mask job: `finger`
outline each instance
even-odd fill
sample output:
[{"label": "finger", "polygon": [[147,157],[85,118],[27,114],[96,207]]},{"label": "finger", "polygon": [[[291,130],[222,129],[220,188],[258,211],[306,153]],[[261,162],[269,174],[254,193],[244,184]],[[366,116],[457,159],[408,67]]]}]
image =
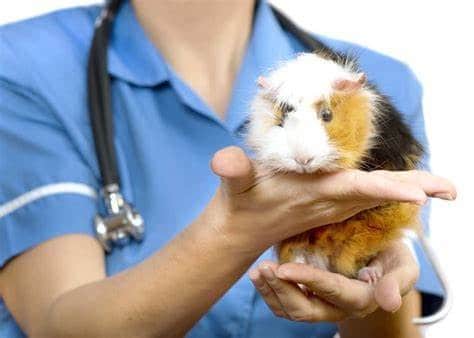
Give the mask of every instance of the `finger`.
[{"label": "finger", "polygon": [[309,287],[314,294],[326,301],[334,305],[347,311],[362,311],[373,307],[373,288],[366,283],[356,280],[349,279],[339,274],[317,269],[304,264],[291,263],[287,263],[280,266],[277,272],[278,277],[285,280],[303,284]]},{"label": "finger", "polygon": [[384,310],[388,312],[395,312],[401,307],[402,303],[402,299],[400,293],[399,285],[396,279],[392,276],[384,276],[377,284],[375,288],[374,295],[375,300],[380,307]]},{"label": "finger", "polygon": [[449,200],[454,200],[457,196],[456,188],[452,182],[442,177],[437,176],[425,171],[416,170],[404,171],[382,171],[374,171],[375,174],[398,180],[406,183],[419,185],[425,192],[429,196]]},{"label": "finger", "polygon": [[224,188],[228,191],[236,194],[246,190],[250,187],[255,184],[255,172],[254,167],[251,161],[242,149],[238,147],[232,146],[220,150],[215,153],[211,162],[211,168],[215,174],[221,177]]},{"label": "finger", "polygon": [[412,289],[419,275],[419,267],[409,248],[403,242],[397,242],[383,252],[379,254],[372,264],[381,266],[385,274],[375,286],[374,297],[377,304],[384,310],[390,312],[396,312],[402,304],[402,296]]},{"label": "finger", "polygon": [[413,286],[418,278],[419,274],[419,266],[415,256],[410,245],[402,240],[393,243],[386,249],[379,253],[369,266],[379,266],[383,273],[384,278],[393,277],[399,286],[399,289],[402,295],[406,294]]},{"label": "finger", "polygon": [[311,305],[309,301],[306,296],[302,293],[300,289],[293,285],[287,282],[280,280],[276,277],[274,272],[271,266],[267,263],[263,263],[259,268],[260,273],[273,291],[278,299],[279,303],[283,306],[284,312],[291,316],[290,314],[301,311],[302,312],[309,312]]},{"label": "finger", "polygon": [[321,321],[336,321],[341,320],[347,317],[346,313],[332,305],[324,302],[313,296],[309,297],[303,293],[301,289],[294,284],[277,278],[275,274],[276,267],[263,264],[259,269],[269,285],[273,290],[278,298],[279,302],[282,306],[283,310],[291,320],[298,321],[316,322]]},{"label": "finger", "polygon": [[392,270],[387,273],[382,277],[381,282],[385,279],[389,279],[390,278],[394,280],[398,286],[399,293],[403,296],[411,290],[415,284],[418,278],[419,274],[419,268],[417,264],[408,264],[406,265],[402,265]]},{"label": "finger", "polygon": [[288,317],[278,299],[275,293],[265,280],[257,269],[254,269],[249,272],[249,276],[251,281],[257,290],[260,294],[267,305],[274,314],[279,317],[283,317],[288,318]]},{"label": "finger", "polygon": [[324,179],[318,181],[317,191],[332,198],[347,199],[352,200],[356,199],[369,200],[374,200],[382,202],[387,201],[395,201],[415,203],[421,205],[425,203],[427,198],[426,194],[420,186],[416,184],[403,182],[383,175],[373,174],[373,172],[366,172],[358,170],[345,170],[339,172],[327,175]]}]

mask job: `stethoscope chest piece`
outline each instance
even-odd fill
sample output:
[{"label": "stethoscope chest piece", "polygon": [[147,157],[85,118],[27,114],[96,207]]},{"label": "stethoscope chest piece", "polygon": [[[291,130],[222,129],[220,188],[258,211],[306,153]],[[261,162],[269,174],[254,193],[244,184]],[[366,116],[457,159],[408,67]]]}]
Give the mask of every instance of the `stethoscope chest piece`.
[{"label": "stethoscope chest piece", "polygon": [[113,246],[122,246],[128,243],[130,239],[137,241],[141,241],[144,236],[144,232],[145,228],[143,219],[139,213],[134,209],[132,205],[126,202],[119,191],[118,186],[114,184],[104,187],[102,192],[106,208],[106,215],[96,215],[94,222],[96,235],[101,244],[106,252],[111,252]]}]

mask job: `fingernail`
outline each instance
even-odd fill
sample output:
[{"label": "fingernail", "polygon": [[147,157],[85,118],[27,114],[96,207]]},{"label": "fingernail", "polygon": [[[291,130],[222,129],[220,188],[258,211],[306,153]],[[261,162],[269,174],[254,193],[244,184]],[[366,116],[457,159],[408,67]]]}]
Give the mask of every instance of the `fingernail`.
[{"label": "fingernail", "polygon": [[253,281],[257,280],[259,275],[259,274],[258,270],[254,269],[250,270],[248,274],[250,279]]},{"label": "fingernail", "polygon": [[275,276],[272,270],[269,265],[264,265],[260,270],[262,274],[267,281],[273,281],[275,278]]},{"label": "fingernail", "polygon": [[434,196],[432,197],[434,197],[447,200],[454,200],[454,198],[451,194],[447,193],[436,193],[432,195]]},{"label": "fingernail", "polygon": [[249,272],[249,277],[252,282],[256,288],[260,288],[263,286],[263,282],[262,281],[260,277],[259,279],[259,272],[256,270],[254,269]]},{"label": "fingernail", "polygon": [[402,299],[400,295],[398,299],[397,298],[398,304],[394,310],[391,312],[393,313],[397,312],[400,308],[402,305]]}]

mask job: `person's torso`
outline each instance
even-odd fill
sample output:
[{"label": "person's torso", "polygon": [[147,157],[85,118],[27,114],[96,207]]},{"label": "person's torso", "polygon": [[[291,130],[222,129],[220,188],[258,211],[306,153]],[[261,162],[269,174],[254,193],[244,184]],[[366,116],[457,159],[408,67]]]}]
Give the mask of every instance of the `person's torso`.
[{"label": "person's torso", "polygon": [[[116,148],[123,192],[127,200],[134,204],[145,219],[146,235],[141,243],[133,242],[122,248],[117,248],[106,257],[107,275],[112,275],[137,264],[157,251],[193,221],[205,207],[218,187],[219,181],[209,168],[209,162],[216,151],[226,146],[237,145],[245,148],[243,137],[247,107],[256,89],[255,80],[257,76],[303,49],[299,42],[281,29],[266,3],[261,2],[256,9],[253,31],[241,68],[234,85],[233,93],[225,120],[221,121],[203,101],[166,64],[139,26],[129,2],[123,5],[115,21],[109,48],[109,71],[111,75]],[[86,62],[94,22],[100,8],[91,7],[62,11],[2,29],[6,39],[16,35],[19,51],[33,53],[19,56],[31,61],[32,71],[40,70],[39,82],[31,84],[39,89],[54,110],[78,151],[90,167],[96,178],[95,186],[98,190],[100,179],[95,154],[86,98]],[[308,337],[329,338],[335,334],[335,326],[331,324],[294,323],[274,316],[256,292],[248,277],[244,275],[210,310],[187,335],[192,338],[211,337]],[[342,50],[353,50],[364,56],[361,60],[370,75],[383,68],[385,78],[380,78],[379,85],[390,92],[401,110],[409,110],[412,103],[394,82],[400,77],[406,77],[405,66],[385,57],[338,41],[325,40],[329,45]],[[23,336],[4,304],[0,301],[0,333],[10,338]],[[271,258],[271,251],[267,251],[261,258]],[[38,46],[29,46],[35,40]]]}]

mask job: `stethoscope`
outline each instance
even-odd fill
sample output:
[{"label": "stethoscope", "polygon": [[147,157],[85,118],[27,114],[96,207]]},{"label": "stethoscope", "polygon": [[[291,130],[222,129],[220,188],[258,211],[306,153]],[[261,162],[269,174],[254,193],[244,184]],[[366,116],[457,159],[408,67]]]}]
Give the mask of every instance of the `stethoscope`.
[{"label": "stethoscope", "polygon": [[[114,142],[114,134],[113,117],[111,108],[110,81],[107,69],[107,51],[110,27],[122,1],[118,0],[107,0],[105,5],[95,24],[95,28],[88,63],[88,89],[89,111],[95,146],[102,182],[101,194],[105,205],[105,215],[97,214],[94,221],[96,236],[106,252],[111,252],[114,246],[124,246],[132,240],[140,242],[143,238],[145,229],[144,221],[139,212],[130,204],[124,198],[120,188],[120,179]],[[418,325],[425,325],[432,324],[444,318],[449,311],[451,304],[451,294],[446,279],[430,245],[424,236],[416,236],[433,267],[445,293],[444,302],[438,311],[432,315],[414,319],[414,323]],[[273,6],[272,11],[282,27],[296,37],[309,50],[325,51],[329,49],[326,45],[299,27],[291,20]]]}]

